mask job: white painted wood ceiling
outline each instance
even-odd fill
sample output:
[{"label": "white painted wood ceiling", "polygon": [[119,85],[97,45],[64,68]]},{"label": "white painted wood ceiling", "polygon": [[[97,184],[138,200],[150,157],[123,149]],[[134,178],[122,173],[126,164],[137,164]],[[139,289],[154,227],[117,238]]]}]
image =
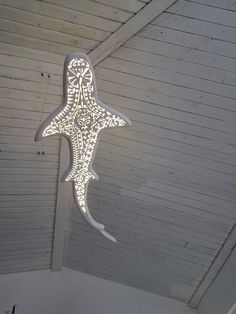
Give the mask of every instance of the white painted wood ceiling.
[{"label": "white painted wood ceiling", "polygon": [[119,27],[146,3],[135,1],[123,2],[124,10],[98,2],[86,1],[79,1],[79,10],[73,9],[78,7],[78,1],[50,1],[20,0],[6,1],[2,0],[0,4],[0,31],[1,41],[0,45],[1,61],[1,114],[0,118],[1,130],[1,219],[1,254],[0,273],[34,269],[50,268],[51,263],[54,219],[59,160],[59,139],[52,138],[42,142],[34,143],[35,131],[48,114],[62,102],[62,77],[65,55],[78,50],[88,52],[94,48],[102,41]]},{"label": "white painted wood ceiling", "polygon": [[[88,203],[95,218],[105,224],[108,230],[118,238],[118,244],[111,243],[91,229],[82,218],[75,206],[72,197],[66,212],[64,265],[75,269],[183,301],[189,302],[216,259],[235,224],[236,148],[236,88],[236,8],[234,1],[204,0],[178,1],[95,67],[100,100],[125,113],[134,123],[131,129],[115,129],[103,135],[95,159],[95,168],[100,177],[100,182],[91,183],[88,196]],[[62,74],[65,55],[79,50],[90,52],[145,6],[148,1],[102,0],[97,1],[71,0],[0,0],[0,63],[1,99],[0,122],[1,126],[0,179],[1,188],[0,211],[0,273],[51,268],[59,161],[59,138],[51,138],[34,144],[34,135],[39,125],[62,101]]]}]

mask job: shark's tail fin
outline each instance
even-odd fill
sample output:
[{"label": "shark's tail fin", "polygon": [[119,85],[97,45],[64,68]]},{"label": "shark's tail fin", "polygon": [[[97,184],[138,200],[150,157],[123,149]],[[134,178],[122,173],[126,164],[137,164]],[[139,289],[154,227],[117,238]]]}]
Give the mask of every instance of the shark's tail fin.
[{"label": "shark's tail fin", "polygon": [[87,194],[87,188],[88,182],[85,183],[80,181],[74,181],[74,190],[76,202],[83,216],[89,224],[104,236],[110,240],[114,242],[118,242],[117,241],[114,237],[104,230],[104,225],[96,221],[91,215],[88,207],[87,204],[86,198]]}]

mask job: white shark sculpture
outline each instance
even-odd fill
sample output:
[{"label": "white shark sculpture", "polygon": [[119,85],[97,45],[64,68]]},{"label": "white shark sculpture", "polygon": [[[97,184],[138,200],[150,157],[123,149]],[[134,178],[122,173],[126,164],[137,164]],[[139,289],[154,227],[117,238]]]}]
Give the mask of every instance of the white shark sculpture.
[{"label": "white shark sculpture", "polygon": [[43,138],[57,134],[61,134],[68,139],[70,148],[70,165],[62,180],[68,181],[72,181],[74,186],[74,195],[77,205],[83,216],[89,224],[106,237],[116,243],[116,239],[104,230],[104,225],[96,221],[91,215],[87,205],[87,190],[90,179],[98,179],[97,175],[93,169],[92,165],[95,154],[99,136],[104,129],[123,126],[131,126],[130,120],[117,111],[108,107],[98,99],[97,94],[94,72],[90,61],[87,55],[83,53],[68,55],[65,61],[64,76],[64,101],[63,105],[58,107],[40,127],[36,134],[35,140],[39,140]]}]

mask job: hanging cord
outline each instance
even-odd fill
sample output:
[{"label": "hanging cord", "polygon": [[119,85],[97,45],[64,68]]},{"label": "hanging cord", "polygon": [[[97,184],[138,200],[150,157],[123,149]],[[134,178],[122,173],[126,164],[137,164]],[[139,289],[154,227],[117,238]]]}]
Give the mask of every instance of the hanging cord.
[{"label": "hanging cord", "polygon": [[[39,126],[41,125],[44,112],[46,101],[47,96],[48,92],[48,85],[50,77],[51,77],[49,73],[47,76],[46,87],[45,94],[44,92],[43,104],[41,112],[41,114]],[[41,73],[41,76],[44,76],[44,73]]]}]

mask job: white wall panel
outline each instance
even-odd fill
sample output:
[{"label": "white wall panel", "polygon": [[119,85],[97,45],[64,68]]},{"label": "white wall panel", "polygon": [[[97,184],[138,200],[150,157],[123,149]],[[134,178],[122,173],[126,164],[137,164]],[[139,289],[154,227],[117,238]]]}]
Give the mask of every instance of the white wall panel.
[{"label": "white wall panel", "polygon": [[[176,301],[122,285],[106,280],[71,270],[64,269],[60,272],[41,271],[33,272],[28,272],[20,274],[10,274],[0,276],[0,311],[3,313],[7,311],[11,311],[15,303],[16,305],[16,313],[23,314],[30,314],[33,312],[36,314],[46,313],[44,314],[73,314],[79,311],[85,314],[97,313],[98,314],[108,314],[112,313],[117,314],[153,314],[159,312],[163,314],[193,314],[197,312],[192,310],[182,303]],[[25,286],[22,290],[22,282]]]}]

